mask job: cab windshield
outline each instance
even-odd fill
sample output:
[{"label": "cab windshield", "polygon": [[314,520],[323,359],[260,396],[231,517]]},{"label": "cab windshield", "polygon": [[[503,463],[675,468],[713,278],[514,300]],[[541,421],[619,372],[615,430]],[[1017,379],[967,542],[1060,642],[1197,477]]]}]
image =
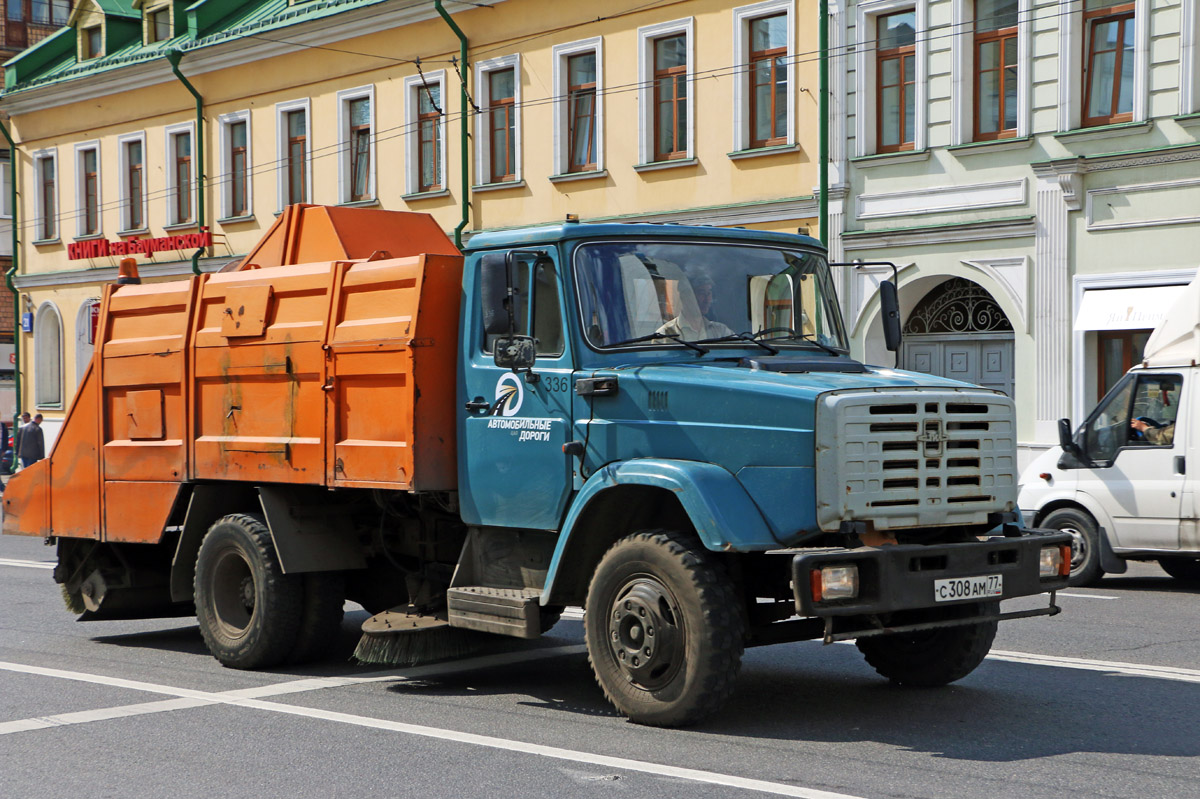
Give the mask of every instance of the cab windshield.
[{"label": "cab windshield", "polygon": [[585,336],[592,347],[645,346],[681,347],[680,341],[743,345],[745,337],[782,346],[848,349],[827,263],[818,254],[769,247],[731,244],[621,241],[584,244],[577,251],[575,265]]}]

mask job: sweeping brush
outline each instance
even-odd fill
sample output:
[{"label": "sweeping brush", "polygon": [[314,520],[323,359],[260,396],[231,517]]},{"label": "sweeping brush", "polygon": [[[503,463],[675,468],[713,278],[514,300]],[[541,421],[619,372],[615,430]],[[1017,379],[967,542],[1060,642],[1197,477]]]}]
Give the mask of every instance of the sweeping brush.
[{"label": "sweeping brush", "polygon": [[65,583],[60,585],[63,600],[69,612],[78,615],[84,613],[86,609],[83,598],[82,593],[78,591],[71,591]]},{"label": "sweeping brush", "polygon": [[463,657],[477,653],[495,641],[495,636],[450,626],[444,612],[434,615],[425,615],[410,609],[393,609],[375,615],[362,624],[363,634],[353,654],[354,659],[363,664],[376,664],[409,667],[432,662]]}]

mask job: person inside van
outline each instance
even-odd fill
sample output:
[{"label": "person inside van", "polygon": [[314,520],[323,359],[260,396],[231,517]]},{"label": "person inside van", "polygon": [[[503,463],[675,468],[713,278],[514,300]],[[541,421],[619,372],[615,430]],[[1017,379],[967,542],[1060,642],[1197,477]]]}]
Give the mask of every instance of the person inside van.
[{"label": "person inside van", "polygon": [[1152,445],[1167,446],[1172,445],[1175,426],[1175,421],[1171,421],[1161,425],[1154,420],[1147,417],[1139,417],[1131,420],[1131,429],[1138,432],[1142,440]]}]

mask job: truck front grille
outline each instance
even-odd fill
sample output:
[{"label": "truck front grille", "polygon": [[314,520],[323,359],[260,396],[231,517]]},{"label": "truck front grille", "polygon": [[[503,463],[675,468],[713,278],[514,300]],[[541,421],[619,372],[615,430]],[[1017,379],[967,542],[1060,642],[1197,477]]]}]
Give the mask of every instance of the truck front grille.
[{"label": "truck front grille", "polygon": [[1005,396],[976,389],[911,389],[885,393],[873,391],[831,392],[820,397],[816,419],[818,503],[818,521],[822,529],[836,530],[843,521],[870,521],[878,529],[984,523],[989,513],[1016,507],[1016,450],[1013,402]]}]

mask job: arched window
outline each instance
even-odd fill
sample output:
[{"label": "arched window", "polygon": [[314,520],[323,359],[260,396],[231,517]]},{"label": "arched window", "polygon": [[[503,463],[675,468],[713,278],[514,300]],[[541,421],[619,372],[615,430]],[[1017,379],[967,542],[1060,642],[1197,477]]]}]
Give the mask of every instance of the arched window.
[{"label": "arched window", "polygon": [[61,407],[63,403],[63,348],[62,344],[63,332],[61,317],[56,307],[52,303],[46,302],[37,310],[34,331],[35,403],[37,407]]},{"label": "arched window", "polygon": [[76,391],[81,382],[91,360],[94,349],[95,323],[99,310],[99,300],[94,298],[85,301],[81,306],[77,316],[75,331],[76,347]]},{"label": "arched window", "polygon": [[963,334],[982,332],[1011,332],[1013,328],[1003,311],[987,291],[973,282],[955,276],[928,293],[917,305],[907,319],[904,330],[905,334],[930,334],[934,333]]}]

